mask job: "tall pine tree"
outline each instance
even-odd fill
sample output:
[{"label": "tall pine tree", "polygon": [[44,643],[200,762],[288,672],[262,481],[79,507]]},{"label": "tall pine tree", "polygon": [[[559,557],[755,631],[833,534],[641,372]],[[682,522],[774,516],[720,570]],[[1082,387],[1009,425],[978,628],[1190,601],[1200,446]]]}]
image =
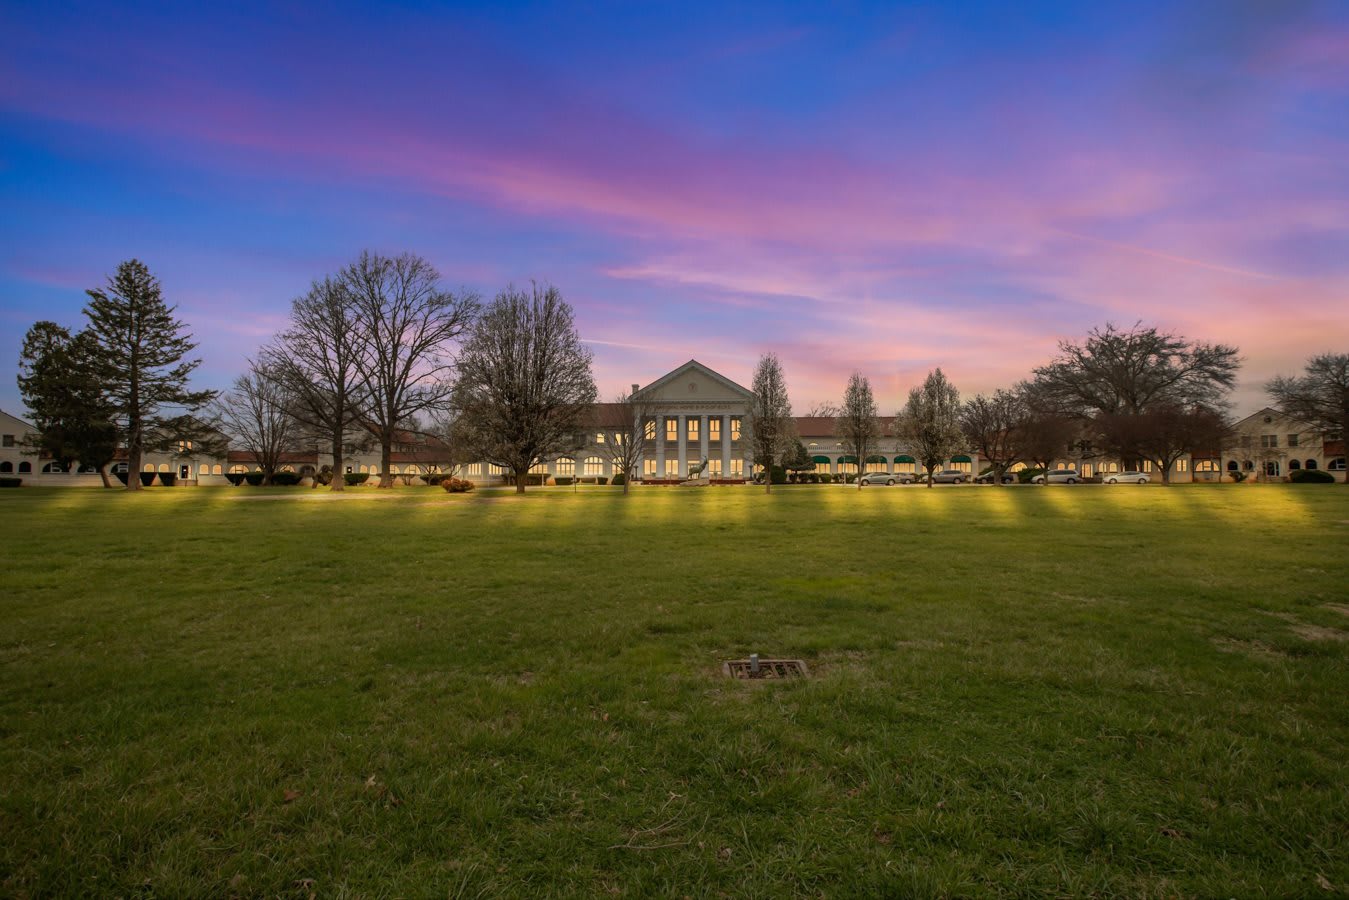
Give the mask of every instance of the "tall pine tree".
[{"label": "tall pine tree", "polygon": [[197,347],[174,314],[176,307],[168,307],[162,297],[160,284],[141,261],[133,259],[121,264],[103,290],[87,290],[90,301],[84,312],[98,341],[100,361],[107,380],[107,395],[128,454],[129,470],[127,489],[138,490],[141,485],[138,475],[144,450],[166,448],[172,441],[200,441],[211,433],[205,424],[191,415],[211,401],[217,392],[189,390],[188,379],[201,361],[185,359]]}]

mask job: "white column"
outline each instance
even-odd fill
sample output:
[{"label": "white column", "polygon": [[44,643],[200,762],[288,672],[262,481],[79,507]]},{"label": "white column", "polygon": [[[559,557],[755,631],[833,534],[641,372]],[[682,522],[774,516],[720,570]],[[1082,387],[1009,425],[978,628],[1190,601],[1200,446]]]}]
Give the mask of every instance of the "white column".
[{"label": "white column", "polygon": [[722,414],[721,419],[721,431],[722,469],[722,478],[731,478],[731,445],[730,414]]},{"label": "white column", "polygon": [[[699,433],[700,441],[700,451],[699,455],[700,461],[709,457],[709,439],[708,428],[709,416],[705,414],[700,416],[700,429]],[[706,475],[706,470],[703,474]]]},{"label": "white column", "polygon": [[687,414],[678,414],[677,419],[678,429],[677,454],[677,471],[679,478],[687,477],[687,431],[686,426]]},{"label": "white column", "polygon": [[656,439],[655,443],[656,455],[656,462],[657,478],[665,478],[665,439],[666,417],[662,414],[656,417]]}]

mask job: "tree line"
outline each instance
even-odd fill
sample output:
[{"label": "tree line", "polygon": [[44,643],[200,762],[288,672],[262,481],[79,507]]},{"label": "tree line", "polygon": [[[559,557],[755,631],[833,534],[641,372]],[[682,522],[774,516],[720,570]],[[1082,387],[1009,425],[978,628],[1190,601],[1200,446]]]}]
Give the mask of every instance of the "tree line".
[{"label": "tree line", "polygon": [[[343,490],[343,459],[376,443],[381,453],[380,487],[392,487],[391,457],[403,431],[426,429],[441,439],[454,460],[482,460],[511,473],[520,492],[533,465],[575,450],[577,433],[597,426],[609,436],[602,448],[627,485],[655,437],[656,410],[636,387],[597,407],[591,353],[579,337],[572,309],[553,285],[506,286],[488,303],[472,291],[445,289],[435,268],[421,256],[368,253],[315,282],[291,304],[287,326],[260,348],[228,391],[194,390],[188,382],[202,361],[190,357],[197,346],[146,265],[135,258],[121,264],[103,287],[86,291],[85,327],[76,333],[47,320],[33,324],[22,343],[18,384],[37,431],[31,448],[65,467],[75,462],[97,469],[110,488],[109,467],[124,449],[130,474],[139,472],[145,452],[176,447],[185,455],[219,455],[229,443],[248,451],[269,482],[291,452],[323,445],[333,457],[331,490]],[[1151,460],[1166,481],[1175,462],[1186,454],[1218,453],[1233,440],[1227,404],[1241,362],[1236,347],[1187,339],[1140,323],[1127,329],[1107,323],[1079,342],[1062,341],[1057,356],[1016,385],[964,400],[939,367],[911,392],[886,435],[868,377],[852,373],[839,406],[827,406],[843,448],[863,465],[885,440],[894,438],[930,472],[961,449],[978,452],[1000,476],[1018,462],[1043,467],[1068,453],[1109,455],[1131,465]],[[745,443],[770,492],[774,466],[803,463],[781,360],[764,353],[755,367]],[[1266,387],[1280,410],[1327,433],[1349,434],[1349,353],[1313,356],[1302,375],[1277,377]],[[140,489],[139,478],[127,477],[127,489]]]}]

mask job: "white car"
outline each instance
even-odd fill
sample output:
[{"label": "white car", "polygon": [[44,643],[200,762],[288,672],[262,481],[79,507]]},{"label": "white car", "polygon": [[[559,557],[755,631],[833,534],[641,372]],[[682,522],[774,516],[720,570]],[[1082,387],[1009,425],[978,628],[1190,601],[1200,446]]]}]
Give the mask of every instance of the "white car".
[{"label": "white car", "polygon": [[1127,471],[1118,473],[1109,473],[1105,475],[1103,479],[1106,484],[1128,483],[1145,484],[1150,482],[1150,476],[1146,473],[1135,471]]}]

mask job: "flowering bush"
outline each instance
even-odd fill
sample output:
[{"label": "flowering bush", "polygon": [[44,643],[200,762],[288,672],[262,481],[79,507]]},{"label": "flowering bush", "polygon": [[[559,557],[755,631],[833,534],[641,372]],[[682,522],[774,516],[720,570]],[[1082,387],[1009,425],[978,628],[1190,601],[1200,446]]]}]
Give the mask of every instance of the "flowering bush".
[{"label": "flowering bush", "polygon": [[471,492],[474,488],[474,482],[451,477],[442,479],[439,484],[444,490],[450,493],[462,493]]}]

